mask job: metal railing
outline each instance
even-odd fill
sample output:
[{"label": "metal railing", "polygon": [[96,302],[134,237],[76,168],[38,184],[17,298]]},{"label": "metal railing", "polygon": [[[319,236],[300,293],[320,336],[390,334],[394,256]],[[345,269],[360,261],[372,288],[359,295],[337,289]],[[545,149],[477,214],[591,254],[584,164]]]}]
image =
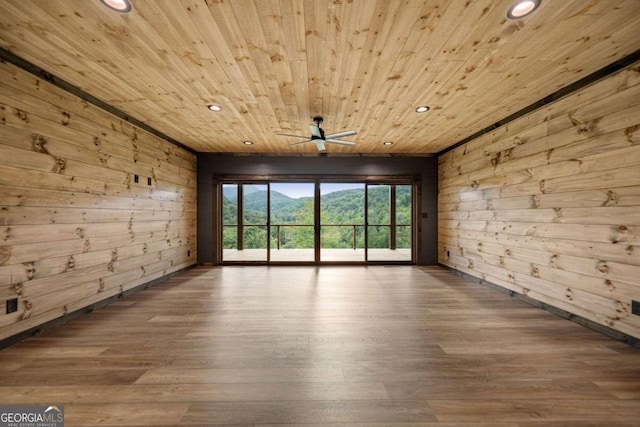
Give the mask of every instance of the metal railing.
[{"label": "metal railing", "polygon": [[[352,249],[357,249],[357,227],[389,227],[389,234],[391,234],[392,225],[390,224],[321,224],[319,228],[326,227],[352,227]],[[316,227],[312,224],[272,224],[269,226],[276,229],[276,246],[279,251],[282,245],[282,228],[287,227]],[[266,228],[267,224],[243,224],[242,227],[262,227]],[[411,224],[395,224],[395,227],[411,227]],[[223,224],[223,227],[238,227],[238,224]],[[390,238],[389,241],[390,246],[396,246],[392,242]],[[395,250],[395,247],[391,248]]]}]

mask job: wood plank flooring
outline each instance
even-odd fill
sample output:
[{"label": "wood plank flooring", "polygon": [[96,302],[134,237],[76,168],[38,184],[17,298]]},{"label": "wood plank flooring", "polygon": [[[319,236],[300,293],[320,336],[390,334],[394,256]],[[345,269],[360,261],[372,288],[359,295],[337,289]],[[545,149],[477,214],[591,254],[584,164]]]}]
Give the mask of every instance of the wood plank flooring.
[{"label": "wood plank flooring", "polygon": [[167,426],[190,425],[274,426],[369,425],[405,427],[414,426],[636,426],[640,415],[640,351],[435,267],[198,267],[0,352],[0,404],[64,404],[67,426]]}]

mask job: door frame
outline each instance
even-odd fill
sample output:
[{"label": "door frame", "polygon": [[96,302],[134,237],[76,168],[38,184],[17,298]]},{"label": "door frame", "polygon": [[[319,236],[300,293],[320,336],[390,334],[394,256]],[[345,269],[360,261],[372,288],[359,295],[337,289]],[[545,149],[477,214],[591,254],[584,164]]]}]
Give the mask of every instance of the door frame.
[{"label": "door frame", "polygon": [[[420,176],[415,175],[268,175],[220,175],[214,176],[213,182],[214,190],[214,206],[215,218],[213,218],[214,258],[218,265],[362,265],[395,265],[409,265],[416,264],[421,252],[420,244],[421,240],[420,220],[421,213],[420,192]],[[365,261],[322,261],[320,257],[321,244],[320,239],[320,229],[321,225],[320,216],[320,183],[365,183]],[[270,238],[271,228],[270,183],[314,183],[314,261],[272,261],[270,255],[271,247]],[[267,261],[224,261],[223,256],[223,243],[222,239],[223,221],[223,193],[222,189],[224,184],[267,185]],[[411,261],[369,261],[366,255],[368,243],[366,242],[367,230],[367,184],[407,185],[411,185]]]}]

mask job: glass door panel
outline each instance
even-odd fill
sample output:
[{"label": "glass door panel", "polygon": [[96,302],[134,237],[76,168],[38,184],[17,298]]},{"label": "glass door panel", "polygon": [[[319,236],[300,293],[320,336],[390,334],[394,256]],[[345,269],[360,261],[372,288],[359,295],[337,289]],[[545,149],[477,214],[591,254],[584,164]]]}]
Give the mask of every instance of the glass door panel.
[{"label": "glass door panel", "polygon": [[223,184],[222,189],[222,261],[268,261],[267,237],[268,213],[268,185],[262,184]]},{"label": "glass door panel", "polygon": [[239,248],[242,253],[242,260],[251,261],[268,261],[268,240],[267,236],[268,214],[268,185],[256,184],[242,184],[242,212],[243,246]]},{"label": "glass door panel", "polygon": [[367,260],[372,261],[381,261],[390,260],[391,256],[390,251],[392,238],[391,233],[392,228],[391,223],[391,210],[392,202],[391,191],[392,187],[390,185],[376,184],[367,184]]},{"label": "glass door panel", "polygon": [[222,255],[224,261],[232,258],[238,253],[238,232],[239,228],[238,223],[238,184],[223,184],[222,211]]},{"label": "glass door panel", "polygon": [[367,261],[412,261],[412,185],[369,184],[367,188],[367,229],[368,233],[367,248]]},{"label": "glass door panel", "polygon": [[395,212],[395,248],[394,246],[395,255],[394,260],[403,261],[412,261],[412,185],[395,185],[395,202],[394,206]]},{"label": "glass door panel", "polygon": [[278,262],[315,262],[315,254],[314,210],[315,183],[271,183],[270,188],[270,260]]},{"label": "glass door panel", "polygon": [[364,248],[365,185],[361,183],[320,183],[320,261],[341,262],[365,262]]}]

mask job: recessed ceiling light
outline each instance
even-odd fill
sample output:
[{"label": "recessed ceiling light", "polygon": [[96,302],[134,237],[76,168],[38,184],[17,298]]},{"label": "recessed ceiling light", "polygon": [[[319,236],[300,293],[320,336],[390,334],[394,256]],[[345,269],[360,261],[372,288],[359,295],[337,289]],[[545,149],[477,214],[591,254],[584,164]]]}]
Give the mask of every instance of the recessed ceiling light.
[{"label": "recessed ceiling light", "polygon": [[384,142],[383,145],[388,146],[390,146],[394,144],[393,142],[389,141],[388,142]]},{"label": "recessed ceiling light", "polygon": [[415,109],[415,111],[418,113],[423,113],[429,111],[430,107],[426,106],[420,106]]},{"label": "recessed ceiling light", "polygon": [[106,6],[111,9],[119,12],[126,13],[131,11],[131,4],[129,0],[100,0],[101,4],[102,3]]},{"label": "recessed ceiling light", "polygon": [[254,142],[250,141],[247,140],[242,142],[246,145],[253,145],[253,143]]},{"label": "recessed ceiling light", "polygon": [[211,104],[207,106],[208,109],[215,112],[218,112],[222,110],[222,107],[219,105],[215,104]]},{"label": "recessed ceiling light", "polygon": [[511,19],[518,19],[528,15],[534,11],[540,6],[541,0],[521,0],[512,5],[507,14],[507,17]]}]

